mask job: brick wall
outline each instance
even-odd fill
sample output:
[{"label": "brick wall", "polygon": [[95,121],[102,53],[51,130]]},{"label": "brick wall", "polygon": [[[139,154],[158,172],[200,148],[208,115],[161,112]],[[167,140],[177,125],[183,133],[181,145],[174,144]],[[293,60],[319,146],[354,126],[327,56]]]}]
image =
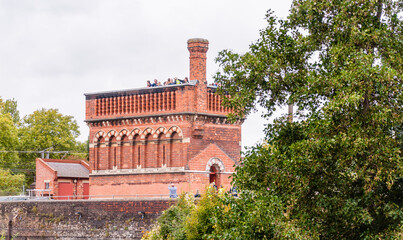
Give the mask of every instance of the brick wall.
[{"label": "brick wall", "polygon": [[[178,168],[185,177],[178,181],[180,189],[194,190],[209,184],[209,171],[206,167],[209,161],[220,156],[225,156],[225,160],[221,159],[225,169],[232,169],[226,173],[222,172],[218,174],[227,174],[233,171],[233,165],[237,163],[240,158],[241,125],[243,120],[232,123],[228,122],[226,115],[232,111],[222,106],[220,97],[215,93],[216,87],[207,86],[206,75],[206,57],[209,41],[197,38],[188,40],[190,67],[189,74],[191,82],[186,84],[107,92],[86,94],[86,120],[90,129],[90,161],[92,177],[98,179],[90,182],[91,194],[101,195],[120,192],[122,194],[142,194],[146,192],[160,194],[165,192],[167,182],[174,181],[178,174],[176,169],[173,173],[171,168]],[[143,177],[148,184],[119,187]],[[217,146],[216,150],[199,155],[210,144]],[[155,176],[151,178],[152,171],[156,171]],[[192,158],[192,170],[190,172],[190,162]],[[228,181],[219,181],[229,184]],[[148,174],[143,176],[144,171]]]},{"label": "brick wall", "polygon": [[200,136],[192,138],[190,143],[188,152],[189,152],[188,158],[191,159],[209,144],[214,143],[218,145],[221,149],[223,151],[230,156],[233,160],[237,162],[240,158],[241,144],[241,126],[239,125],[213,124],[209,123],[205,123],[200,129]]},{"label": "brick wall", "polygon": [[140,239],[144,232],[148,230],[150,226],[161,213],[176,201],[172,200],[160,200],[141,199],[137,200],[92,201],[90,200],[84,201],[80,200],[74,201],[36,201],[2,202],[0,205],[0,236],[7,232],[9,216],[13,221],[13,231],[14,239]]},{"label": "brick wall", "polygon": [[[104,175],[93,175],[90,179],[90,195],[98,195],[107,197],[125,195],[129,196],[150,197],[168,197],[169,193],[168,186],[173,183],[177,188],[177,195],[186,192],[191,192],[195,193],[198,189],[202,193],[209,184],[209,172],[200,172],[196,171],[192,172],[183,172],[161,173],[135,174],[119,175],[118,174]],[[229,173],[221,173],[222,177],[222,182],[216,183],[220,186],[221,185],[228,190],[230,189],[230,180],[226,180],[232,175]],[[227,170],[231,170],[232,168],[227,168]]]},{"label": "brick wall", "polygon": [[50,194],[55,195],[53,194],[57,194],[57,185],[55,181],[56,180],[57,180],[56,172],[48,166],[45,163],[45,162],[40,159],[36,159],[36,180],[35,184],[36,189],[45,189],[45,181],[49,181],[49,189],[51,190]]},{"label": "brick wall", "polygon": [[[67,177],[58,177],[57,172],[45,163],[49,162],[70,163],[80,164],[89,170],[89,166],[87,162],[82,160],[76,160],[54,159],[45,159],[37,158],[36,161],[36,190],[45,190],[45,183],[48,182],[50,192],[43,192],[44,195],[50,195],[55,197],[55,199],[61,199],[57,196],[60,196],[60,183],[67,183],[72,184],[73,188],[73,192],[68,195],[80,196],[81,199],[83,195],[87,195],[89,194],[84,192],[84,184],[89,184],[89,178]],[[42,191],[38,191],[36,195],[40,195]]]}]

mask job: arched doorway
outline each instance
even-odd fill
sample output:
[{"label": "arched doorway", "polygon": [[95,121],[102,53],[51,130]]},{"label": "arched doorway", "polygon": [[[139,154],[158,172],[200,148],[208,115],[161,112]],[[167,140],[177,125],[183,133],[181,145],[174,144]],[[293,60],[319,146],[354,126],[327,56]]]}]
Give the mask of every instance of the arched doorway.
[{"label": "arched doorway", "polygon": [[225,172],[225,167],[223,163],[219,158],[213,157],[207,163],[206,168],[206,172],[210,173],[209,174],[209,184],[213,183],[214,182],[218,189],[222,185],[221,178],[221,173]]},{"label": "arched doorway", "polygon": [[215,183],[215,184],[218,188],[220,186],[219,175],[219,170],[218,166],[214,164],[214,165],[210,167],[209,174],[209,182],[210,184]]}]

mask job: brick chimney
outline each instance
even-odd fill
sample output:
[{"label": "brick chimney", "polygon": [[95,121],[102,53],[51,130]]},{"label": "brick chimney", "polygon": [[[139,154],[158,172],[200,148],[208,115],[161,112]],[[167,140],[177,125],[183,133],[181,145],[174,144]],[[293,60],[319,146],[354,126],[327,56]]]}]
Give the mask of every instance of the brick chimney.
[{"label": "brick chimney", "polygon": [[192,38],[187,41],[188,45],[188,49],[190,53],[190,65],[189,80],[198,80],[202,83],[206,82],[206,53],[208,49],[208,45],[209,43],[207,39],[197,38]]},{"label": "brick chimney", "polygon": [[206,53],[208,49],[208,44],[209,44],[208,40],[200,38],[192,38],[187,41],[188,45],[188,49],[190,53],[190,65],[189,80],[198,80],[196,87],[196,98],[194,102],[196,108],[196,112],[207,112],[207,90],[206,67]]}]

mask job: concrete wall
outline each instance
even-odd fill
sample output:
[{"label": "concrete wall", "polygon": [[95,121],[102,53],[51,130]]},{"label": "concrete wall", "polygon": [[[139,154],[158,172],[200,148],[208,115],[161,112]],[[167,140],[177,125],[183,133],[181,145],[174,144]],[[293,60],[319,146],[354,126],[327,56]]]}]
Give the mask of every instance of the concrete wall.
[{"label": "concrete wall", "polygon": [[151,225],[161,213],[171,205],[175,203],[175,200],[165,199],[140,199],[136,200],[115,200],[111,201],[91,200],[63,201],[30,201],[4,202],[0,203],[0,236],[5,236],[8,230],[8,223],[11,216],[12,220],[12,230],[14,239],[124,239],[140,239],[145,231],[149,230]]}]

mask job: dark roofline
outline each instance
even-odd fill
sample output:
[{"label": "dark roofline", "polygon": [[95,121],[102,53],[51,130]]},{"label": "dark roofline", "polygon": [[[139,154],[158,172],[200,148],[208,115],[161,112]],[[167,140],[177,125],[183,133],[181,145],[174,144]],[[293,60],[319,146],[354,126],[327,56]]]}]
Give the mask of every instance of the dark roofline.
[{"label": "dark roofline", "polygon": [[162,89],[190,86],[194,86],[197,84],[198,80],[192,80],[188,83],[180,84],[167,85],[154,87],[146,87],[140,88],[128,89],[112,91],[105,91],[90,93],[85,93],[84,95],[87,99],[93,97],[100,97],[98,96],[105,97],[115,96],[117,95],[119,96],[130,95],[134,93],[139,93],[158,92],[164,90]]},{"label": "dark roofline", "polygon": [[89,170],[90,170],[90,168],[89,164],[86,160],[78,159],[52,159],[42,158],[38,158],[35,160],[40,160],[48,167],[52,169],[57,172],[57,171],[52,168],[52,167],[47,164],[48,162],[57,163],[66,163],[75,164],[79,164],[83,166]]}]

